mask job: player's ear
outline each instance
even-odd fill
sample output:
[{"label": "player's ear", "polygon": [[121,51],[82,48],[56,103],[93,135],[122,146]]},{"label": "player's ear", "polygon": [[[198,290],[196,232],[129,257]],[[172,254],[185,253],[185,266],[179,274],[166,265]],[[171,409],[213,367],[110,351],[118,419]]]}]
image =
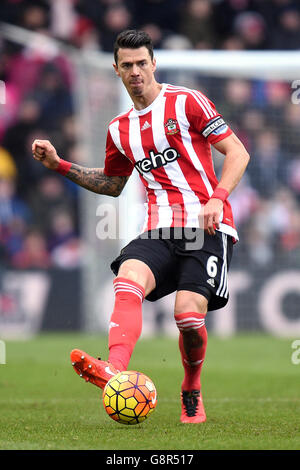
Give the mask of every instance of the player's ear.
[{"label": "player's ear", "polygon": [[153,58],[152,64],[153,70],[154,73],[156,69],[156,58]]},{"label": "player's ear", "polygon": [[116,75],[120,77],[120,74],[118,70],[118,67],[114,62],[113,67],[115,71]]}]

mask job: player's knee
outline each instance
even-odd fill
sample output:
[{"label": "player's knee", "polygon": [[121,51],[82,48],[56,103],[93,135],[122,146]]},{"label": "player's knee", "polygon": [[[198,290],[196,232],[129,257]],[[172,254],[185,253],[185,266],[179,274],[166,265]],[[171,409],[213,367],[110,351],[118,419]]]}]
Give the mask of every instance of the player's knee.
[{"label": "player's knee", "polygon": [[138,284],[144,288],[145,292],[146,297],[155,287],[155,280],[154,276],[148,267],[142,263],[138,262],[133,265],[129,262],[124,262],[121,266],[118,273],[118,277],[121,277]]},{"label": "player's knee", "polygon": [[127,269],[123,276],[124,277],[129,280],[134,282],[138,282],[139,276],[138,272],[135,271],[130,269]]},{"label": "player's knee", "polygon": [[183,291],[179,291],[177,294],[175,304],[174,312],[175,316],[188,312],[195,312],[201,314],[206,314],[207,312],[208,301],[205,297],[199,294],[188,292]]}]

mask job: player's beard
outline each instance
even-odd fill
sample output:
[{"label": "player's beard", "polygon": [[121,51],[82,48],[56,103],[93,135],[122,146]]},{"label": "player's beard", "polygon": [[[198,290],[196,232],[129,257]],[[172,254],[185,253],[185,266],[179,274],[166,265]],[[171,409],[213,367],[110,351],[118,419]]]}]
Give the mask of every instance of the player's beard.
[{"label": "player's beard", "polygon": [[143,82],[138,82],[138,86],[137,84],[136,87],[134,83],[130,84],[130,90],[132,94],[132,95],[137,96],[142,96],[144,92],[144,86]]}]

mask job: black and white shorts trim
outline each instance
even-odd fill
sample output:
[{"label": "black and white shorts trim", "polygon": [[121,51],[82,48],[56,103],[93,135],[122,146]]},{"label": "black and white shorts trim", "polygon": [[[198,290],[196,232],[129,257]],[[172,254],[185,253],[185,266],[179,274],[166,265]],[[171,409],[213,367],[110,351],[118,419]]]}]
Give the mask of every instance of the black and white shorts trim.
[{"label": "black and white shorts trim", "polygon": [[227,255],[227,249],[228,237],[226,234],[222,233],[223,251],[223,260],[221,272],[221,277],[218,289],[217,288],[216,295],[217,295],[221,297],[228,298],[229,294],[228,287],[228,276]]},{"label": "black and white shorts trim", "polygon": [[[201,294],[208,299],[208,310],[216,310],[225,306],[229,299],[228,280],[228,271],[232,257],[233,243],[231,236],[219,231],[213,236],[204,233],[203,245],[201,249],[192,250],[186,249],[188,240],[183,236],[180,240],[176,238],[171,230],[170,235],[167,239],[163,237],[162,229],[158,229],[154,237],[147,237],[143,234],[133,240],[121,250],[120,254],[111,264],[112,271],[117,275],[119,268],[123,262],[129,259],[137,259],[147,264],[153,273],[156,281],[156,288],[145,298],[150,301],[155,301],[175,291],[186,290]],[[201,229],[191,229],[196,231]],[[147,232],[151,235],[154,233]]]}]

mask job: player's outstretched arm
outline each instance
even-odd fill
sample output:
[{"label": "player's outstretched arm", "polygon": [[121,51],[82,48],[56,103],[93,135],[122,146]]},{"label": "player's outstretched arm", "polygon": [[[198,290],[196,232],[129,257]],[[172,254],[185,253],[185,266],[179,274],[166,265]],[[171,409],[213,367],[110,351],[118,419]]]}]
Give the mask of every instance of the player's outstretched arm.
[{"label": "player's outstretched arm", "polygon": [[104,174],[104,168],[86,168],[76,164],[72,164],[70,169],[65,176],[72,181],[85,188],[95,193],[107,195],[115,197],[119,196],[123,189],[129,177],[127,176],[108,176]]},{"label": "player's outstretched arm", "polygon": [[[68,163],[67,167],[63,173],[67,178],[84,188],[96,193],[116,197],[120,195],[129,177],[127,176],[108,176],[104,174],[104,168],[86,168],[80,165]],[[35,140],[32,145],[33,158],[38,161],[39,161],[47,168],[56,171],[61,167],[61,160],[56,151],[55,147],[47,140]]]}]

